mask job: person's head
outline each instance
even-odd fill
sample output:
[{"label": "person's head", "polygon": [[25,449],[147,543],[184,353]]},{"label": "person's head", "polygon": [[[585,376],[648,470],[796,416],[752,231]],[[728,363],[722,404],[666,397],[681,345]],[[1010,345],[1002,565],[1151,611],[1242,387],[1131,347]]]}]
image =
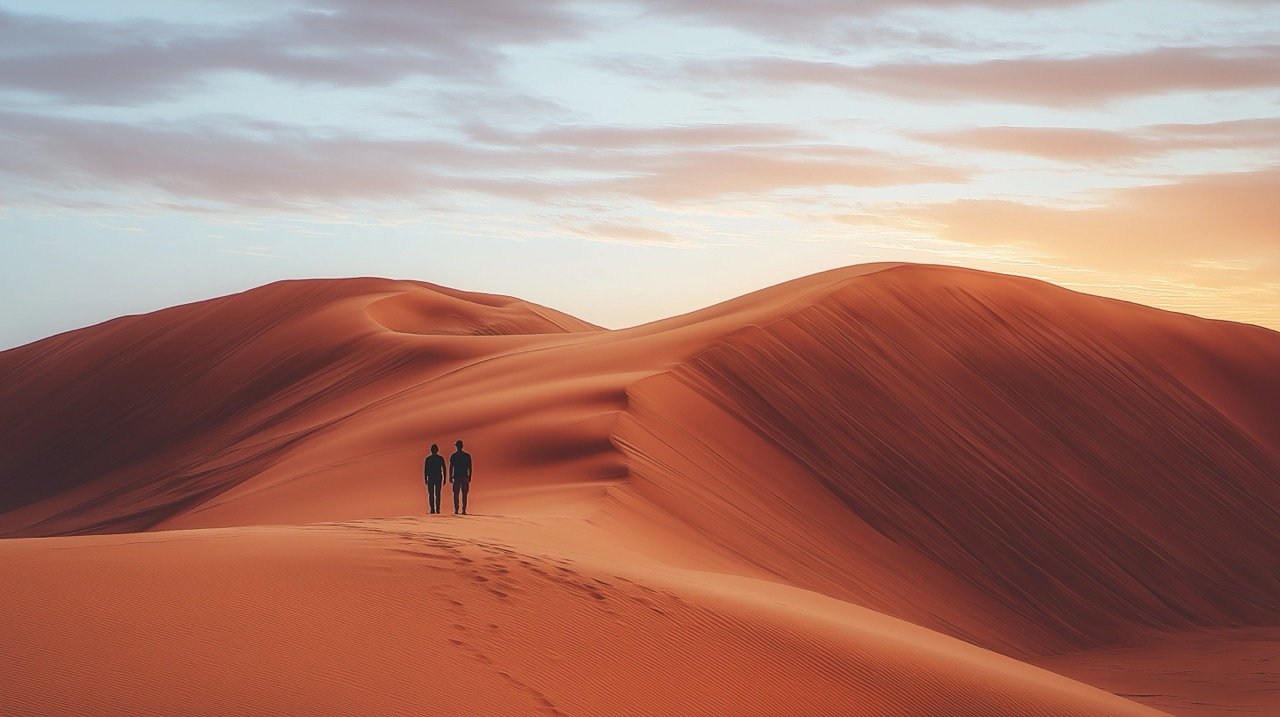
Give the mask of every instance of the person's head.
[{"label": "person's head", "polygon": [[438,453],[439,449],[438,444],[433,443],[430,447],[430,451],[433,455]]},{"label": "person's head", "polygon": [[456,449],[460,451],[463,449],[463,441],[459,439],[455,443]]}]

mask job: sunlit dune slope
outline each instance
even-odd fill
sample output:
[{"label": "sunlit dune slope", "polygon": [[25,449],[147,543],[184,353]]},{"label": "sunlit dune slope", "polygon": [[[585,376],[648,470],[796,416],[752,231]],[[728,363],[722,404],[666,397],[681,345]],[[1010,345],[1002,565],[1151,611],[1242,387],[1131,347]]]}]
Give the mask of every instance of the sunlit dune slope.
[{"label": "sunlit dune slope", "polygon": [[324,431],[358,407],[381,396],[404,379],[418,380],[526,344],[544,334],[597,328],[558,312],[506,297],[461,292],[425,284],[374,279],[284,281],[236,295],[115,320],[0,353],[0,513],[10,512],[0,532],[55,533],[138,530],[192,507],[263,471],[288,447]]},{"label": "sunlit dune slope", "polygon": [[609,550],[610,537],[588,524],[476,517],[465,520],[412,518],[327,524],[0,541],[7,578],[0,590],[7,617],[0,625],[6,667],[0,674],[1,712],[25,715],[430,715],[567,715],[844,714],[871,715],[1155,715],[1133,702],[880,614],[785,586],[679,571]]}]

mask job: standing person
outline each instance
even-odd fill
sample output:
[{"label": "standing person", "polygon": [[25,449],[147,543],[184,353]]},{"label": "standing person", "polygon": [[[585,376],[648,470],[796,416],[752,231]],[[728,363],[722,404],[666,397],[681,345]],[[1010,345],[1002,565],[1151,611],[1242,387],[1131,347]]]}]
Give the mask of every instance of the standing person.
[{"label": "standing person", "polygon": [[443,457],[438,454],[438,445],[433,443],[430,447],[430,455],[426,457],[424,464],[424,477],[429,495],[430,514],[440,513],[441,491],[442,484],[445,477],[445,462]]},{"label": "standing person", "polygon": [[[471,455],[463,451],[463,440],[457,440],[455,444],[457,450],[449,457],[450,481],[453,486],[453,494],[455,513],[467,514],[467,499],[472,472],[472,460]],[[458,500],[461,492],[461,502]]]}]

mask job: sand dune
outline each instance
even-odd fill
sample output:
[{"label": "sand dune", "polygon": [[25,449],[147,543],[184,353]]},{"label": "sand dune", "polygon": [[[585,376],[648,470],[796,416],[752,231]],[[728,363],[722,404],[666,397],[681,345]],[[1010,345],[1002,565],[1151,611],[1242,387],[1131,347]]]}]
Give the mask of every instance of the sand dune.
[{"label": "sand dune", "polygon": [[[1036,654],[1114,644],[1136,629],[1273,624],[1280,610],[1276,525],[1280,525],[1280,444],[1262,441],[1278,421],[1247,421],[1279,406],[1280,339],[1274,333],[1168,315],[1019,281],[914,267],[886,272],[849,285],[779,322],[746,328],[666,375],[633,385],[632,397],[643,404],[632,441],[652,501],[791,582],[838,594],[1002,651]],[[955,611],[930,600],[918,607],[903,603],[908,585],[942,582],[947,594],[973,596]],[[1134,312],[1166,322],[1164,333],[1133,336]],[[1203,355],[1217,362],[1213,396],[1197,390]],[[884,552],[869,564],[842,571],[831,566],[866,560],[871,544]],[[745,489],[765,498],[750,506],[732,497]],[[692,483],[702,504],[692,504],[677,487]],[[739,422],[747,431],[707,430]],[[1177,346],[1180,352],[1153,350],[1148,344]],[[773,528],[752,533],[767,518]]]},{"label": "sand dune", "polygon": [[0,424],[10,428],[0,442],[4,455],[0,510],[27,509],[4,520],[28,525],[21,533],[50,534],[144,529],[190,509],[269,468],[283,452],[330,429],[360,407],[385,399],[389,394],[496,354],[519,350],[542,334],[596,328],[551,310],[506,298],[459,292],[411,282],[360,280],[282,282],[241,294],[114,321],[0,353],[6,379],[0,389]]},{"label": "sand dune", "polygon": [[13,714],[669,714],[945,714],[1142,715],[1151,712],[1108,693],[849,604],[781,586],[692,574],[567,545],[598,546],[609,540],[585,523],[573,527],[482,517],[464,522],[450,518],[432,523],[417,518],[292,527],[227,529],[0,542],[7,573],[5,650],[9,653],[0,683]]},{"label": "sand dune", "polygon": [[[1271,651],[1280,605],[1280,334],[1075,293],[1027,279],[942,267],[876,264],[814,275],[683,316],[614,332],[514,299],[376,279],[289,282],[61,335],[0,354],[0,535],[132,534],[4,540],[5,588],[6,685],[24,714],[280,712],[657,714],[736,713],[1140,714],[1144,707],[1067,678],[1072,676],[1171,712],[1280,706],[1276,683],[1242,673]],[[398,517],[426,512],[419,467],[425,444],[462,436],[477,457],[473,518]],[[1241,656],[1238,671],[1198,664],[1190,643]],[[1179,692],[1170,672],[1203,670],[1220,689]],[[1133,655],[1133,670],[1105,670],[1113,655]],[[83,674],[83,690],[59,685]]]}]

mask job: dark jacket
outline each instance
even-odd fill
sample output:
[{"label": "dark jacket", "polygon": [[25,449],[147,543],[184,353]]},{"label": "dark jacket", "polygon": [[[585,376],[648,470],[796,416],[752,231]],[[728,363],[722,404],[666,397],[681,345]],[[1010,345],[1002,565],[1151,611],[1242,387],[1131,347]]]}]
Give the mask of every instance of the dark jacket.
[{"label": "dark jacket", "polygon": [[424,464],[424,479],[428,482],[442,482],[445,476],[445,461],[442,455],[436,454],[431,454],[426,457]]},{"label": "dark jacket", "polygon": [[453,481],[462,482],[468,482],[472,474],[472,459],[469,453],[459,450],[451,455],[449,459],[450,472],[450,476]]}]

